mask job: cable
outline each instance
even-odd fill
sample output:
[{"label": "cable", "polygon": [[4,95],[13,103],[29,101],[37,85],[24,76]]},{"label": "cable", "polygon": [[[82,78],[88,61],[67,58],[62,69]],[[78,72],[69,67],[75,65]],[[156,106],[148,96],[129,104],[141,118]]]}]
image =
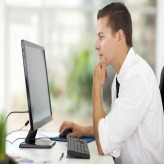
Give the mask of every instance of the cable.
[{"label": "cable", "polygon": [[18,138],[13,141],[7,140],[5,141],[8,142],[12,144],[16,141],[20,139],[26,139],[24,138]]},{"label": "cable", "polygon": [[[14,132],[20,131],[21,130],[26,126],[29,124],[29,120],[27,120],[25,124],[24,123],[24,127],[23,125],[20,129],[7,133],[9,134],[6,134],[6,136]],[[20,139],[26,139],[24,138],[19,138],[15,139],[15,140],[11,142],[10,140],[6,140],[6,142],[8,142],[12,144],[16,141]]]},{"label": "cable", "polygon": [[25,124],[26,125],[23,125],[20,129],[12,131],[6,134],[6,136],[11,134],[12,133],[19,131],[20,131],[26,126],[29,124],[29,120],[27,120]]},{"label": "cable", "polygon": [[[22,139],[26,139],[24,138],[18,138],[13,141],[7,140],[5,141],[8,142],[11,144],[12,144],[18,140]],[[51,139],[48,137],[38,137],[40,138],[36,138],[35,140],[42,139]]]},{"label": "cable", "polygon": [[43,139],[52,139],[49,137],[39,137],[34,140]]},{"label": "cable", "polygon": [[[3,128],[5,128],[8,117],[12,114],[14,113],[28,113],[28,111],[14,111],[9,113],[7,116],[5,120],[5,122]],[[15,141],[19,139],[25,139],[25,138],[18,138],[16,139],[12,142],[8,140],[5,141],[10,142],[12,145]],[[24,126],[27,126],[29,124],[29,121],[26,121],[25,125],[24,125],[22,128],[19,129],[19,130],[15,130],[18,131],[21,130]],[[12,133],[12,132],[8,133],[6,136]],[[14,132],[14,131],[13,131]]]},{"label": "cable", "polygon": [[12,111],[14,112],[10,112],[7,116],[5,121],[4,126],[5,127],[7,120],[10,115],[14,113],[28,113],[28,111]]},{"label": "cable", "polygon": [[[6,133],[6,136],[11,134],[12,133],[19,131],[25,131],[27,130],[22,130],[23,128],[29,124],[29,120],[27,120],[25,124],[24,123],[24,127],[23,125],[20,129],[16,130],[13,131],[8,133],[7,135]],[[44,138],[46,139],[50,139],[51,138],[43,134],[39,133],[36,133],[45,137],[39,137],[34,140],[36,140]],[[25,138],[18,138],[13,141],[7,140],[5,141],[8,142],[11,144],[12,144],[16,141],[20,139],[27,139]]]},{"label": "cable", "polygon": [[48,136],[43,134],[39,132],[37,132],[37,134],[43,136],[47,138],[51,138],[52,137],[48,137]]},{"label": "cable", "polygon": [[[41,133],[37,131],[37,135],[39,135],[43,136],[47,138],[51,138],[52,137],[48,137],[48,136]],[[29,132],[29,130],[20,130],[23,132],[24,131],[25,132]],[[19,130],[14,130],[16,131],[12,131],[12,133],[17,131]],[[8,133],[7,135],[9,135]]]}]

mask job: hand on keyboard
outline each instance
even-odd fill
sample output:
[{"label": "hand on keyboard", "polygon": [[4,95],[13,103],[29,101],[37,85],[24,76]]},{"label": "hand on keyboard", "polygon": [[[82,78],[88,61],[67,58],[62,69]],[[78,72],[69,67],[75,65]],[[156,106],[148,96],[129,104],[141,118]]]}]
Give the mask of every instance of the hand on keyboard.
[{"label": "hand on keyboard", "polygon": [[87,142],[81,139],[70,137],[71,138],[67,138],[67,155],[73,157],[77,158],[90,159],[90,155],[88,147]]}]

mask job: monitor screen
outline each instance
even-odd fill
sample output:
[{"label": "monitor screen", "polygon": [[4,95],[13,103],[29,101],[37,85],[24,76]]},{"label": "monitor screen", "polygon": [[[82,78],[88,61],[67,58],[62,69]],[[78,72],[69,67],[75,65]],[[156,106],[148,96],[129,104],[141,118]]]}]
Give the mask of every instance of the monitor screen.
[{"label": "monitor screen", "polygon": [[42,47],[33,43],[23,40],[21,41],[22,49],[23,61],[25,77],[27,95],[29,114],[30,120],[31,132],[35,131],[47,123],[52,120],[52,114],[50,98],[49,91],[48,82],[47,71],[44,46]]}]

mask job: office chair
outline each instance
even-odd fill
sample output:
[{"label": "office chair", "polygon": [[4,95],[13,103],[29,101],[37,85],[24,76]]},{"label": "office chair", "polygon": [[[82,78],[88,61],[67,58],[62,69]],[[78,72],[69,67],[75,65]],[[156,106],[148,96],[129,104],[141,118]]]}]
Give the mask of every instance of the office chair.
[{"label": "office chair", "polygon": [[164,111],[164,66],[161,73],[160,82],[160,86],[159,86],[162,100],[163,108]]}]

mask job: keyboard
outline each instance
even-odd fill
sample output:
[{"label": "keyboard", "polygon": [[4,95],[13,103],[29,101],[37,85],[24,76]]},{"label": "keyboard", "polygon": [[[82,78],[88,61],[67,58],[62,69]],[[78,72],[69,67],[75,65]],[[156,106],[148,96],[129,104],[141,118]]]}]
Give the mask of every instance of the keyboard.
[{"label": "keyboard", "polygon": [[90,159],[90,155],[88,146],[86,141],[84,141],[84,140],[72,137],[68,138],[67,139],[67,153],[68,157],[75,158]]}]

